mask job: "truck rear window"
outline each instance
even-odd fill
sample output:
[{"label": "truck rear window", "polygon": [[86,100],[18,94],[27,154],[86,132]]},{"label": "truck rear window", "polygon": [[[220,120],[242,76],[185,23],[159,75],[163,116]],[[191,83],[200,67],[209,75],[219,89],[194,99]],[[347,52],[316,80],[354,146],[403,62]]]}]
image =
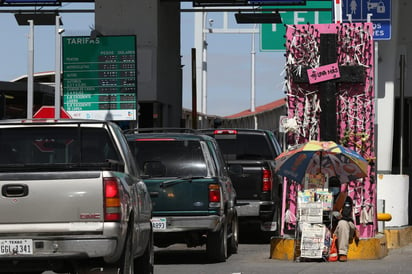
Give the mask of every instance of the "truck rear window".
[{"label": "truck rear window", "polygon": [[227,135],[214,135],[224,156],[225,160],[273,160],[271,151],[266,138],[262,135],[245,135],[237,134],[235,135],[229,135],[232,137],[228,139]]},{"label": "truck rear window", "polygon": [[17,127],[15,128],[4,128],[0,130],[0,165],[27,164],[60,164],[83,163],[105,163],[107,159],[118,160],[117,154],[106,130],[101,128],[57,127]]},{"label": "truck rear window", "polygon": [[199,141],[190,141],[186,140],[182,141],[176,140],[147,140],[141,139],[136,141],[134,140],[129,142],[131,149],[134,154],[137,164],[144,175],[151,177],[203,177],[207,176],[207,170],[205,160],[200,143]]}]

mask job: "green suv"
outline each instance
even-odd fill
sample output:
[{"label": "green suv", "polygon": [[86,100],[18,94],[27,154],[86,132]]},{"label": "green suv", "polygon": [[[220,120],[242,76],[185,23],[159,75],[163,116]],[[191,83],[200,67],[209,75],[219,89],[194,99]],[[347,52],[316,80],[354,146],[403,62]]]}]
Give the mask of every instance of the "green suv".
[{"label": "green suv", "polygon": [[149,133],[146,129],[134,129],[125,131],[125,135],[151,196],[153,207],[152,223],[154,231],[154,244],[158,247],[165,247],[178,243],[184,243],[189,247],[201,246],[205,244],[208,257],[214,262],[222,262],[232,253],[236,253],[238,248],[238,218],[236,208],[236,193],[229,176],[224,159],[215,139],[211,137],[182,129],[151,129]]}]

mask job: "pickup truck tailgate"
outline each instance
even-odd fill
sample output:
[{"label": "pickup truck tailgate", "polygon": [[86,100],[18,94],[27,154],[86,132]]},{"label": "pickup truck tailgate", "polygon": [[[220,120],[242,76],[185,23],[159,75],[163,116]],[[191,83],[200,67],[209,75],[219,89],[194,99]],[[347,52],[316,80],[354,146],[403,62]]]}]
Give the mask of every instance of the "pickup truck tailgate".
[{"label": "pickup truck tailgate", "polygon": [[260,195],[262,191],[262,178],[263,174],[262,167],[265,165],[261,162],[252,161],[240,161],[232,162],[228,162],[229,167],[236,165],[240,165],[241,169],[240,173],[230,173],[231,178],[237,194],[237,198],[240,200],[247,199],[247,200],[254,199],[260,199]]},{"label": "pickup truck tailgate", "polygon": [[39,173],[31,172],[33,173],[4,173],[0,174],[0,186],[1,190],[0,207],[0,224],[45,223],[102,221],[103,217],[103,184],[96,184],[96,181],[102,181],[101,172],[61,172]]}]

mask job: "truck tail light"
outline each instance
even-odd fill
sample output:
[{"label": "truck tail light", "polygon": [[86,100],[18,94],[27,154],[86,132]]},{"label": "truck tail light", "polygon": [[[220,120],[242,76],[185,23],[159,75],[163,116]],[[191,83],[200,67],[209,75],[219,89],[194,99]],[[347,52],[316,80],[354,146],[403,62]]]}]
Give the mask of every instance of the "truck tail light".
[{"label": "truck tail light", "polygon": [[212,207],[218,207],[220,206],[221,196],[220,189],[219,185],[215,184],[210,184],[209,187],[209,206]]},{"label": "truck tail light", "polygon": [[222,129],[220,130],[214,130],[214,135],[232,134],[237,134],[237,130],[226,129]]},{"label": "truck tail light", "polygon": [[263,169],[262,186],[262,191],[264,192],[268,192],[272,190],[272,175],[271,171],[267,169]]},{"label": "truck tail light", "polygon": [[119,221],[121,218],[121,208],[119,188],[118,182],[116,178],[112,177],[105,177],[104,179],[103,177],[104,187],[104,217],[105,221]]}]

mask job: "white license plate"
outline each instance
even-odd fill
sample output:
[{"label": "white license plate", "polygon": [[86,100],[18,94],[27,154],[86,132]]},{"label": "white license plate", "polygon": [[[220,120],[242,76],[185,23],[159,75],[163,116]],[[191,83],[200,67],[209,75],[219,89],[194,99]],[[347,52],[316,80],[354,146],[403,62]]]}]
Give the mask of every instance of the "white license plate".
[{"label": "white license plate", "polygon": [[166,222],[166,218],[152,218],[151,221],[152,221],[152,225],[154,230],[165,230],[167,227]]},{"label": "white license plate", "polygon": [[33,241],[30,239],[9,239],[7,240],[0,240],[0,255],[11,254],[33,254]]},{"label": "white license plate", "polygon": [[261,230],[264,231],[276,231],[277,227],[277,223],[275,222],[263,222],[265,223],[261,224]]}]

